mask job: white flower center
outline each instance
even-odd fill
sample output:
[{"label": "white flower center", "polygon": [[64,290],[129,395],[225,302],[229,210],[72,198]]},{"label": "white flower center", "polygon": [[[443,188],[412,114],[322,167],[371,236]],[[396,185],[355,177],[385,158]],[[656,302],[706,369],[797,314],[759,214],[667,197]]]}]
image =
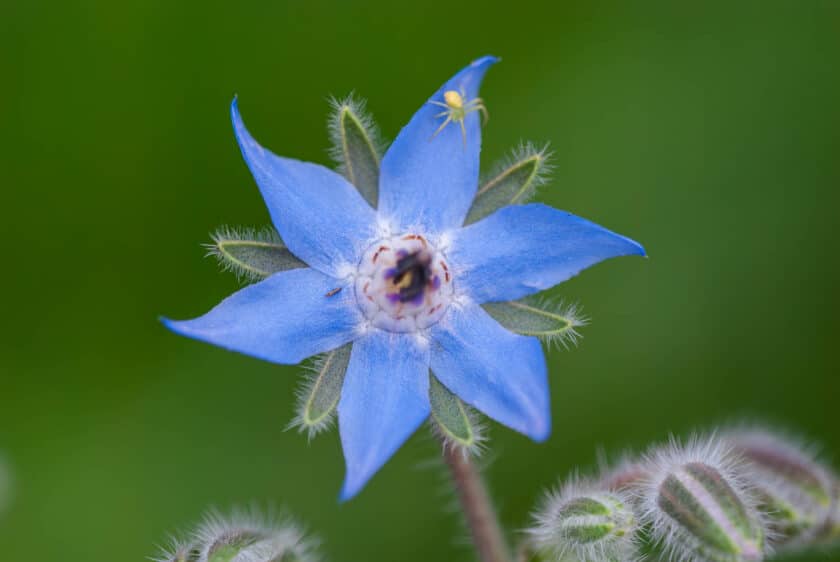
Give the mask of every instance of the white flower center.
[{"label": "white flower center", "polygon": [[443,253],[432,246],[421,234],[406,234],[377,241],[367,249],[360,262],[355,281],[355,292],[360,308],[374,327],[394,332],[413,332],[427,328],[438,321],[442,317],[449,305],[453,294],[452,275]]}]

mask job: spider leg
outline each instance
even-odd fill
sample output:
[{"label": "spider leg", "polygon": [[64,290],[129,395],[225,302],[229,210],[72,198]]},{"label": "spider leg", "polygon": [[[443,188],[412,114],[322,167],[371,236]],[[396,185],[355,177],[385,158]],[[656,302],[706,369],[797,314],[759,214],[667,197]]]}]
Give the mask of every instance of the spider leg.
[{"label": "spider leg", "polygon": [[459,122],[462,134],[462,137],[464,149],[466,149],[466,132],[465,128],[464,121],[462,118]]},{"label": "spider leg", "polygon": [[448,109],[449,107],[448,105],[442,102],[430,100],[428,103],[434,105],[446,108]]},{"label": "spider leg", "polygon": [[435,115],[435,118],[439,118],[445,116],[445,115],[449,115],[451,114],[449,111],[445,111]]},{"label": "spider leg", "polygon": [[429,140],[431,141],[433,139],[452,121],[451,114],[440,126],[435,132]]},{"label": "spider leg", "polygon": [[483,103],[482,103],[477,106],[477,110],[478,110],[482,113],[483,119],[483,124],[486,125],[486,124],[489,119],[489,113],[487,109]]},{"label": "spider leg", "polygon": [[489,120],[489,114],[487,109],[484,104],[483,99],[477,97],[472,100],[466,104],[466,108],[468,112],[479,111],[482,113],[483,119],[483,125]]}]

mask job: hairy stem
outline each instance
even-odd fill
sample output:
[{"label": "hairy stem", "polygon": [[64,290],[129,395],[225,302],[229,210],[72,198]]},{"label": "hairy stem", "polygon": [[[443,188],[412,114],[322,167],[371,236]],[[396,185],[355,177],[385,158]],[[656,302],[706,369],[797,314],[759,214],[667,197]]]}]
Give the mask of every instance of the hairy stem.
[{"label": "hairy stem", "polygon": [[503,534],[490,498],[479,471],[466,454],[457,447],[444,446],[444,458],[449,469],[477,551],[481,562],[510,562],[510,555]]}]

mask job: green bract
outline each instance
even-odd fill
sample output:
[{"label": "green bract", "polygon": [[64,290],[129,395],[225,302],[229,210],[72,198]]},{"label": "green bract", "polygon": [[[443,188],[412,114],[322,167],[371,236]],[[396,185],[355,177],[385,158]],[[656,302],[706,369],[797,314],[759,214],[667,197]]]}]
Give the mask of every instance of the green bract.
[{"label": "green bract", "polygon": [[452,393],[430,373],[429,395],[431,406],[433,424],[448,444],[464,448],[468,451],[475,451],[482,441],[481,427],[474,412]]}]

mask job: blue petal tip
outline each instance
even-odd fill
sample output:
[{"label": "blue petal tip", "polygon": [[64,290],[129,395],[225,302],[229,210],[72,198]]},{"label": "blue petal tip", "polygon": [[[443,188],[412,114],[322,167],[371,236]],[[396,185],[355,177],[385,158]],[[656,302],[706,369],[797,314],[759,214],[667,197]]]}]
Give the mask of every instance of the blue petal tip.
[{"label": "blue petal tip", "polygon": [[183,321],[179,321],[168,318],[164,316],[160,316],[158,319],[164,327],[174,333],[181,335],[188,335],[178,326],[183,323]]},{"label": "blue petal tip", "polygon": [[362,488],[357,483],[351,486],[349,481],[346,479],[339,494],[338,499],[339,503],[344,503],[356,496]]},{"label": "blue petal tip", "polygon": [[636,248],[636,254],[646,258],[648,257],[647,253],[644,247],[640,244],[638,242],[632,241]]},{"label": "blue petal tip", "polygon": [[500,58],[492,55],[486,55],[476,59],[472,61],[470,65],[473,67],[475,67],[496,63],[502,60]]},{"label": "blue petal tip", "polygon": [[551,427],[547,425],[547,427],[536,432],[531,433],[530,437],[534,442],[538,443],[542,443],[546,441],[550,437],[551,433]]}]

